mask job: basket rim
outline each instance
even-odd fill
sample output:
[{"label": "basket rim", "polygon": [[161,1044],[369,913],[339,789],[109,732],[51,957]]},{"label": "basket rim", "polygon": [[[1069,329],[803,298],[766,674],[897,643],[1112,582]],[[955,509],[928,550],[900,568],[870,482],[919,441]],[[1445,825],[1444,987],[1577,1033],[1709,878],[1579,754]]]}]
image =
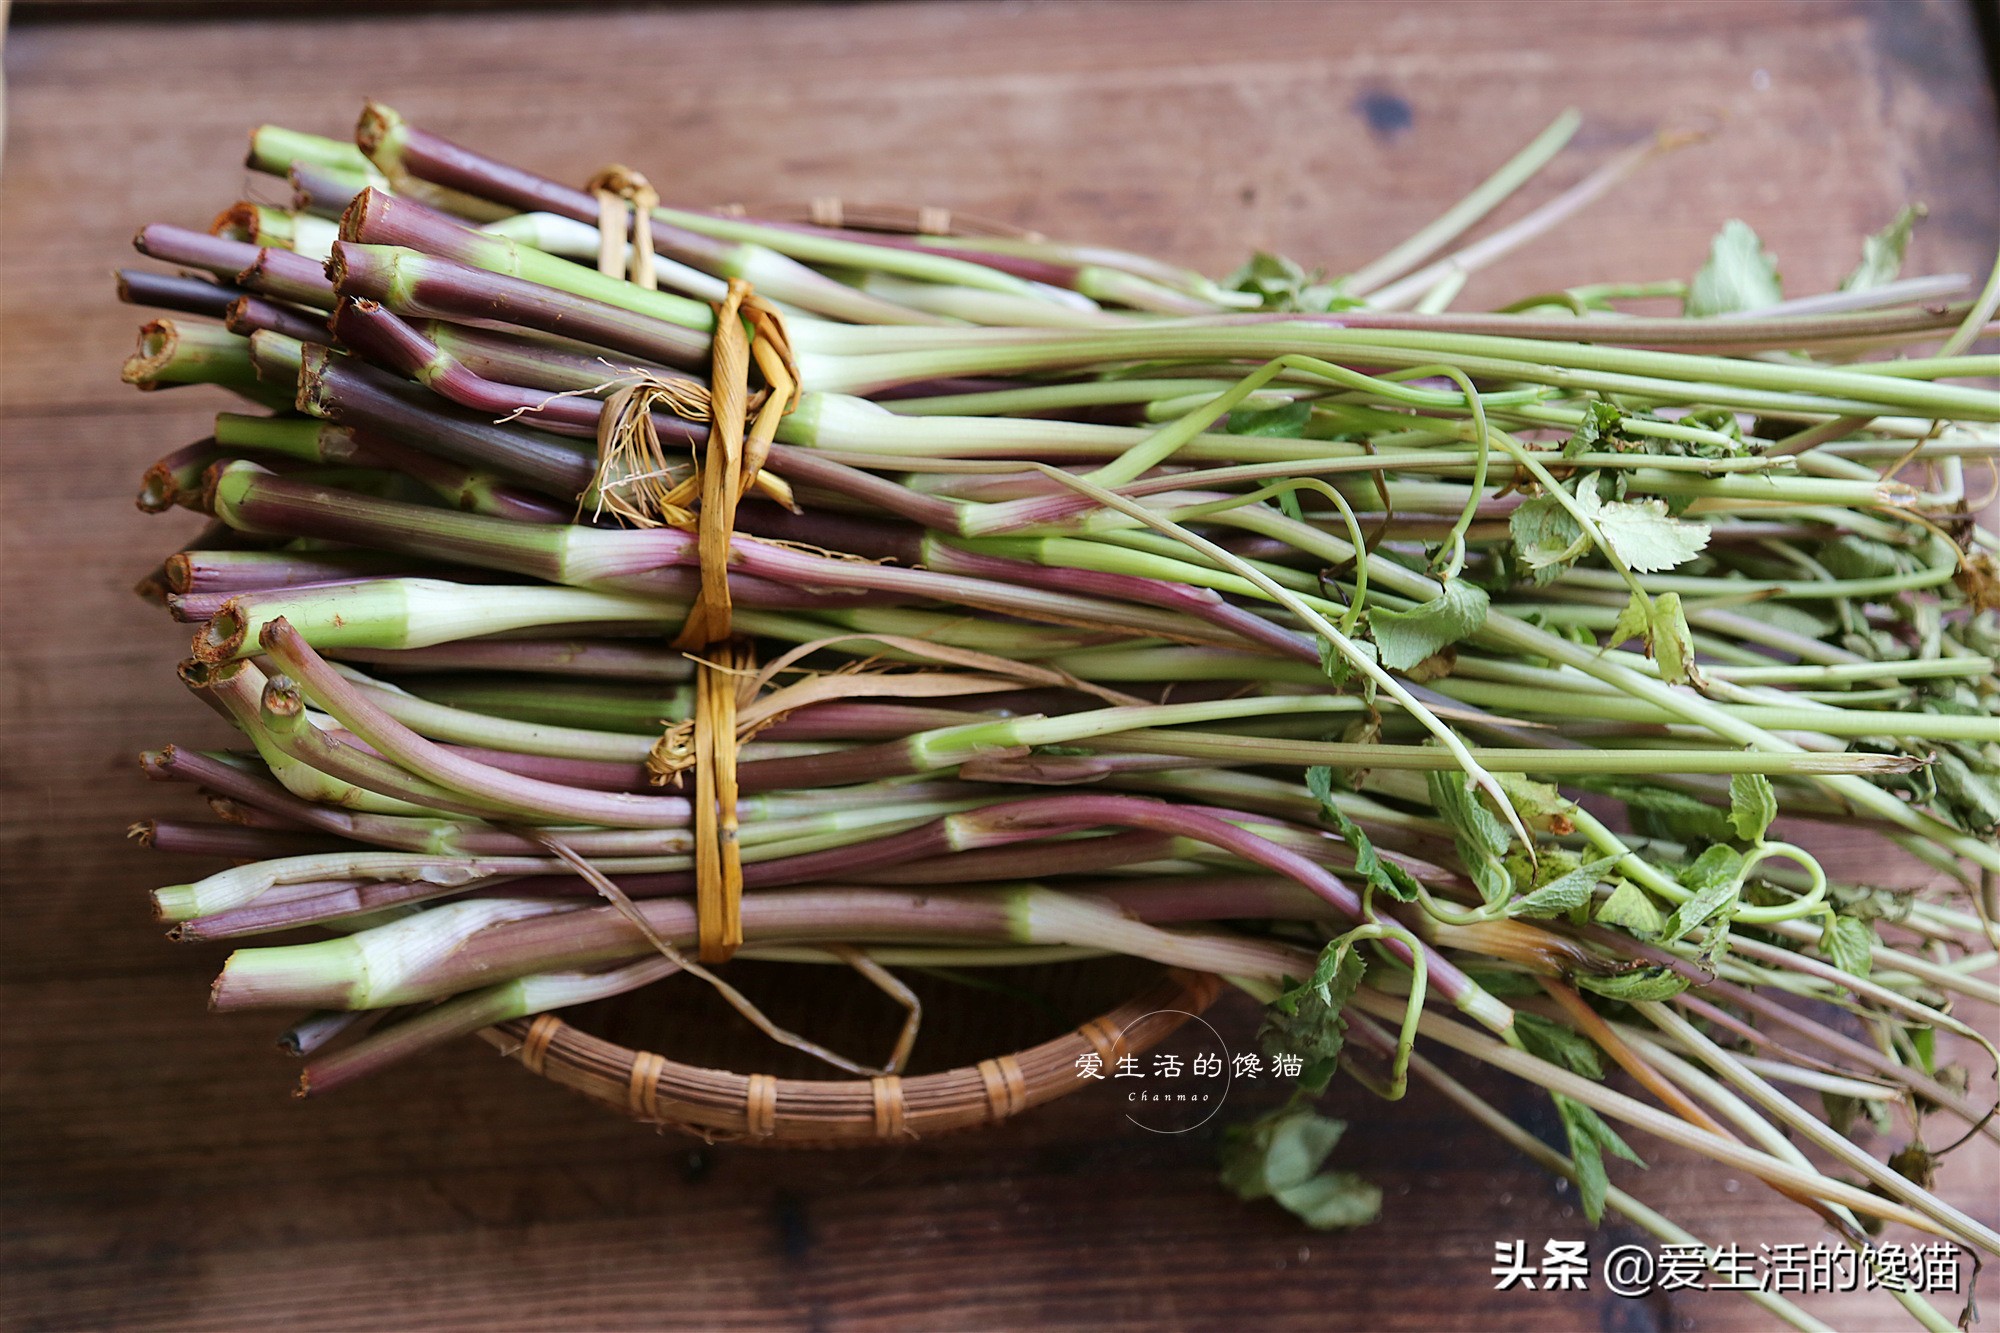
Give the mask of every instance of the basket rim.
[{"label": "basket rim", "polygon": [[[1213,1004],[1222,980],[1210,974],[1170,968],[1147,989],[1078,1027],[1033,1046],[968,1065],[906,1078],[891,1075],[860,1079],[779,1078],[687,1064],[587,1033],[551,1012],[482,1029],[477,1035],[531,1072],[582,1094],[640,1122],[682,1130],[714,1142],[723,1140],[828,1145],[901,1140],[999,1122],[1073,1091],[1087,1080],[1076,1075],[1080,1059],[1092,1052],[1110,1069],[1124,1056],[1142,1054]],[[1167,1020],[1132,1034],[1139,1020],[1157,1015]]]}]

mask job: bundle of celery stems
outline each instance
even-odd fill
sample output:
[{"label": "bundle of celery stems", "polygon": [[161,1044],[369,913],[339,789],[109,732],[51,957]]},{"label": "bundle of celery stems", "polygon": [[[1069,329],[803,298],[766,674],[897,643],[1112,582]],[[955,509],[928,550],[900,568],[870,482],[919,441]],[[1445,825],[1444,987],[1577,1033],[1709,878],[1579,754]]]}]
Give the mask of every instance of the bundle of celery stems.
[{"label": "bundle of celery stems", "polygon": [[[1663,145],[1645,144],[1483,240],[1460,239],[1564,147],[1568,115],[1429,228],[1340,280],[1264,254],[1220,282],[1138,254],[990,228],[933,235],[798,221],[796,212],[658,208],[628,231],[646,188],[573,189],[367,108],[353,145],[267,126],[252,134],[250,166],[291,183],[291,205],[237,204],[208,232],[149,225],[136,245],[167,268],[120,273],[125,299],[159,308],[124,376],[141,389],[218,383],[248,401],[146,473],[141,506],[197,508],[213,522],[141,586],[196,632],[183,680],[243,734],[237,750],[148,752],[147,774],[198,788],[220,821],[153,820],[134,831],[160,849],[229,859],[231,868],[154,894],[178,939],[233,942],[213,1003],[302,1015],[286,1036],[315,1095],[493,1023],[616,995],[698,966],[685,736],[697,666],[670,642],[698,591],[698,519],[640,501],[688,491],[700,457],[717,304],[738,279],[780,315],[801,389],[741,500],[730,548],[744,957],[969,969],[1118,954],[1221,975],[1268,1006],[1260,1041],[1304,1070],[1290,1104],[1226,1136],[1224,1180],[1324,1228],[1369,1221],[1380,1193],[1327,1161],[1341,1127],[1312,1108],[1341,1073],[1394,1100],[1414,1076],[1576,1187],[1592,1220],[1609,1210],[1668,1243],[1702,1240],[1606,1180],[1632,1129],[1747,1172],[1813,1211],[1869,1265],[1881,1223],[1999,1255],[2000,1235],[1930,1190],[1953,1147],[1994,1130],[1994,1045],[1957,1011],[1995,1002],[2000,808],[2000,540],[1978,518],[2000,443],[1999,357],[1967,354],[2000,305],[2000,280],[1897,277],[1916,208],[1870,239],[1839,291],[1787,299],[1755,233],[1731,221],[1693,280],[1569,288],[1476,314],[1450,309],[1467,276],[1582,207]],[[1568,1151],[1544,1145],[1429,1058],[1447,1049],[1522,1077],[1552,1093]],[[1810,850],[1830,824],[1931,875],[1921,892]],[[634,394],[658,467],[612,466],[599,427]],[[1780,1294],[1750,1293],[1778,1318],[1817,1326]],[[1907,1290],[1894,1295],[1927,1328],[1951,1321]]]}]

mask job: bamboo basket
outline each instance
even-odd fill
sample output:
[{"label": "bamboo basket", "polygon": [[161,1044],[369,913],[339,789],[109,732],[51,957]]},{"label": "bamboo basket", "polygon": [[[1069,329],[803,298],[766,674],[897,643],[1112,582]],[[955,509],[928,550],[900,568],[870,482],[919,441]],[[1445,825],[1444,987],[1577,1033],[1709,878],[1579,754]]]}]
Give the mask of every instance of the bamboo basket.
[{"label": "bamboo basket", "polygon": [[[633,1119],[718,1141],[804,1147],[890,1142],[993,1124],[1076,1090],[1091,1081],[1078,1076],[1078,1058],[1094,1052],[1109,1071],[1122,1056],[1143,1054],[1214,1002],[1221,982],[1208,974],[1150,969],[1150,982],[1132,994],[1128,975],[1095,977],[1097,989],[1122,981],[1131,997],[1048,1039],[1003,1053],[916,1075],[867,1078],[780,1077],[683,1062],[587,1031],[582,1025],[619,1027],[616,1012],[570,1022],[550,1012],[487,1029],[479,1035],[525,1068]],[[1005,1003],[984,995],[946,1015],[953,1057],[993,1042],[995,1025],[986,1017]],[[695,1003],[667,1035],[677,1048],[691,1041],[726,1059],[730,1038]],[[823,982],[795,989],[793,999],[811,1009],[838,1004]],[[773,1064],[804,1070],[803,1058],[781,1049]],[[836,1016],[845,1028],[857,1027],[851,1009]],[[1073,976],[1082,965],[1064,965]]]}]

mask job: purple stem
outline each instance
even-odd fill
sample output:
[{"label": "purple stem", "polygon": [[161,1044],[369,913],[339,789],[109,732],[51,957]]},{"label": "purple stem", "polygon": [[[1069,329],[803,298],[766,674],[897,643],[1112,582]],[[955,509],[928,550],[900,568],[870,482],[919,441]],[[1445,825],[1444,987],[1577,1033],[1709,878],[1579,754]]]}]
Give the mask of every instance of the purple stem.
[{"label": "purple stem", "polygon": [[168,224],[154,223],[142,228],[134,237],[134,247],[142,254],[168,264],[205,271],[226,279],[232,279],[257,259],[259,247]]},{"label": "purple stem", "polygon": [[[1137,797],[1075,793],[991,806],[977,813],[982,826],[994,828],[1064,826],[1085,823],[1153,830],[1203,841],[1288,878],[1318,895],[1349,921],[1363,921],[1361,898],[1335,875],[1306,858],[1234,824],[1207,809]],[[1468,976],[1428,945],[1423,945],[1431,985],[1454,1002],[1478,989]],[[1414,957],[1406,941],[1386,937],[1381,943],[1395,957],[1408,964]]]},{"label": "purple stem", "polygon": [[220,318],[227,312],[232,301],[242,293],[232,286],[184,274],[165,274],[143,269],[124,268],[116,272],[118,298],[124,303]]},{"label": "purple stem", "polygon": [[[711,356],[708,336],[646,315],[508,275],[491,272],[421,245],[369,243],[373,235],[405,236],[378,197],[374,210],[349,210],[363,234],[359,239],[336,241],[326,272],[341,296],[371,298],[405,316],[435,318],[459,323],[504,324],[568,339],[685,370],[707,370]],[[463,255],[465,237],[439,230],[426,232],[422,238]]]},{"label": "purple stem", "polygon": [[225,824],[198,823],[157,818],[132,825],[132,834],[139,842],[160,852],[250,860],[257,860],[339,850],[344,845],[339,839],[311,834],[290,833]]},{"label": "purple stem", "polygon": [[337,221],[357,192],[352,177],[328,171],[313,163],[300,159],[292,163],[287,174],[293,190],[293,209]]},{"label": "purple stem", "polygon": [[305,343],[324,344],[332,340],[324,318],[303,312],[287,304],[253,295],[244,295],[231,302],[223,313],[224,326],[231,332],[246,337],[260,330],[268,330]]},{"label": "purple stem", "polygon": [[[606,404],[589,395],[563,396],[484,379],[430,341],[404,320],[373,300],[346,298],[336,309],[330,326],[337,340],[363,359],[417,381],[454,403],[485,415],[516,416],[550,432],[595,439]],[[657,410],[650,415],[663,442],[691,446],[707,439],[708,426]]]},{"label": "purple stem", "polygon": [[574,501],[591,483],[595,470],[594,457],[567,440],[519,427],[495,425],[489,416],[447,405],[428,391],[318,346],[304,349],[298,396],[299,410],[351,427],[373,431],[475,468],[489,468],[558,499]]},{"label": "purple stem", "polygon": [[369,738],[371,744],[395,764],[474,799],[532,808],[575,821],[627,828],[673,828],[686,826],[689,803],[684,799],[589,791],[512,774],[467,758],[424,738],[395,720],[317,654],[296,630],[282,617],[264,626],[259,643],[277,664],[344,725]]}]

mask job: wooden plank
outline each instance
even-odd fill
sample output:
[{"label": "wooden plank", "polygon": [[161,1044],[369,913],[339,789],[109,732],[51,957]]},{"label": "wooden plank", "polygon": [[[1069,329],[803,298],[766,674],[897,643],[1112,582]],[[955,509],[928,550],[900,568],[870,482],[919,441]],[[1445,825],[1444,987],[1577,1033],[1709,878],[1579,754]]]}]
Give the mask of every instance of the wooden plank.
[{"label": "wooden plank", "polygon": [[[111,301],[105,276],[143,220],[203,223],[236,192],[271,189],[239,168],[242,130],[263,118],[339,134],[365,84],[423,123],[571,180],[612,159],[643,167],[678,201],[839,195],[941,203],[1226,270],[1255,244],[1338,269],[1359,264],[1443,207],[1569,103],[1586,111],[1587,130],[1538,191],[1553,191],[1667,120],[1717,124],[1712,141],[1664,159],[1547,241],[1475,280],[1468,305],[1574,281],[1689,275],[1721,218],[1742,215],[1767,238],[1796,292],[1837,281],[1866,233],[1912,196],[1931,204],[1912,269],[1984,269],[2000,222],[1993,111],[1965,10],[1952,3],[1694,4],[1645,6],[941,5],[26,26],[10,34],[7,188],[0,196],[0,396],[10,501],[0,551],[17,632],[0,637],[0,743],[28,761],[0,767],[0,851],[10,867],[12,948],[0,957],[0,1325],[257,1328],[300,1319],[384,1326],[1010,1327],[1027,1325],[1430,1328],[1765,1327],[1756,1311],[1728,1299],[1491,1291],[1492,1242],[1586,1235],[1572,1198],[1422,1091],[1389,1108],[1348,1089],[1332,1105],[1355,1124],[1341,1153],[1386,1186],[1383,1223],[1349,1237],[1323,1238],[1215,1189],[1212,1135],[1143,1136],[1107,1097],[1082,1097],[992,1133],[850,1154],[700,1149],[623,1125],[469,1046],[321,1103],[291,1103],[267,1022],[201,1016],[215,951],[167,947],[139,906],[145,889],[180,874],[118,839],[126,821],[185,803],[137,778],[128,756],[141,745],[222,735],[170,676],[185,637],[124,590],[192,525],[187,515],[148,519],[127,507],[139,468],[204,430],[207,390],[134,396],[113,382],[138,316]],[[1750,1183],[1644,1144],[1647,1195],[1715,1240],[1810,1241],[1812,1220]],[[1952,1159],[1953,1196],[1994,1222],[2000,1161],[1987,1143]],[[1545,1098],[1489,1077],[1475,1082],[1505,1109],[1553,1137]],[[1809,1302],[1840,1327],[1878,1326],[1886,1305],[1871,1298]],[[1238,1003],[1223,1026],[1241,1044],[1255,1017]]]}]

